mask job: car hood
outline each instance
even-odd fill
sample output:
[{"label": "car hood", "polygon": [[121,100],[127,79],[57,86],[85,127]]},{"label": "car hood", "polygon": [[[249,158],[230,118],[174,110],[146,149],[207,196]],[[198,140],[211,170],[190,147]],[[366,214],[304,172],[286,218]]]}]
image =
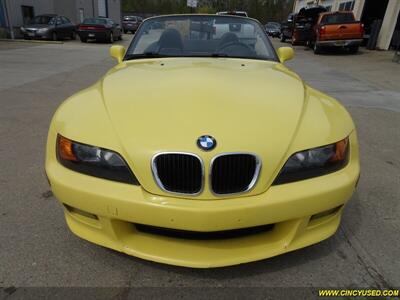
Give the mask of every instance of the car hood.
[{"label": "car hood", "polygon": [[[212,157],[223,152],[249,152],[257,154],[262,160],[262,182],[250,193],[261,193],[269,186],[293,139],[301,117],[304,104],[304,85],[300,78],[278,62],[235,59],[183,58],[140,60],[121,64],[111,70],[102,80],[102,91],[104,103],[113,127],[119,139],[126,159],[132,167],[143,187],[153,193],[162,193],[151,178],[150,161],[155,154],[164,151],[178,151],[194,153],[202,157],[207,172]],[[196,145],[197,138],[203,135],[212,135],[217,141],[217,146],[212,152],[203,152]],[[213,198],[212,194],[205,191],[199,198]]]}]

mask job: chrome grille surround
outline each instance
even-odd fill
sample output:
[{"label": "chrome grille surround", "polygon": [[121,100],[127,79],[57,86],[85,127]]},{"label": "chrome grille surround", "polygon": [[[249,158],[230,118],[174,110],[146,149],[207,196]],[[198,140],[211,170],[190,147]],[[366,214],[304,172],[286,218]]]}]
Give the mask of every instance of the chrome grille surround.
[{"label": "chrome grille surround", "polygon": [[[153,177],[160,189],[164,191],[165,192],[178,195],[187,195],[196,196],[202,193],[202,192],[204,188],[205,174],[204,163],[200,156],[197,155],[192,153],[186,152],[182,152],[176,151],[178,152],[161,152],[154,155],[151,162],[151,166]],[[199,191],[192,193],[178,192],[167,189],[160,178],[157,166],[157,158],[164,155],[177,155],[188,156],[196,158],[199,162],[201,167],[201,185]]]},{"label": "chrome grille surround", "polygon": [[[222,153],[214,157],[213,158],[211,162],[209,174],[209,179],[210,189],[213,194],[217,196],[222,196],[237,195],[249,192],[251,190],[254,188],[257,182],[261,170],[262,162],[258,155],[248,152],[230,152],[226,153]],[[244,155],[251,156],[254,158],[255,162],[254,174],[248,185],[244,190],[236,192],[230,193],[219,193],[213,190],[213,168],[215,161],[219,158],[226,156],[233,156],[236,155]]]}]

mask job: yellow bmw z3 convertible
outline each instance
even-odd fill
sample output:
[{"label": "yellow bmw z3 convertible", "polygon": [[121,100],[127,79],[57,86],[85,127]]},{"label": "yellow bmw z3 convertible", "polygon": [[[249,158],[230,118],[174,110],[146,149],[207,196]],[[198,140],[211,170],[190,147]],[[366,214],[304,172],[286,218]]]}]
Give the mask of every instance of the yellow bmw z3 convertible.
[{"label": "yellow bmw z3 convertible", "polygon": [[63,207],[67,224],[74,234],[88,241],[148,260],[175,265],[199,268],[218,267],[239,264],[271,257],[316,243],[333,235],[338,228],[344,207],[354,191],[360,174],[358,145],[354,123],[345,108],[334,99],[308,86],[297,75],[281,63],[293,57],[293,49],[284,47],[275,51],[260,24],[253,19],[231,16],[197,15],[173,15],[152,18],[143,22],[127,50],[120,46],[113,46],[109,52],[119,62],[97,83],[67,99],[58,109],[51,123],[47,143],[46,170],[52,190]]}]

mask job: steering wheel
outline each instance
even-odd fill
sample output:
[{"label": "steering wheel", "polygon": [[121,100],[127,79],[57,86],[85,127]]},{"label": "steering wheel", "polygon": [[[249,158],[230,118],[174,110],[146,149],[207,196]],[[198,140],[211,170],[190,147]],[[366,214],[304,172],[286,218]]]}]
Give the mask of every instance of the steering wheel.
[{"label": "steering wheel", "polygon": [[[233,52],[242,51],[244,50],[246,54],[247,53],[253,53],[253,51],[250,46],[247,45],[243,43],[236,41],[232,41],[234,42],[229,42],[224,44],[220,46],[217,50],[218,53],[224,53],[229,54],[229,53],[229,51],[226,51],[229,48],[233,48]],[[242,48],[242,50],[239,49]],[[244,56],[246,56],[245,54]],[[225,49],[225,52],[224,51]],[[231,51],[232,53],[232,50]]]}]

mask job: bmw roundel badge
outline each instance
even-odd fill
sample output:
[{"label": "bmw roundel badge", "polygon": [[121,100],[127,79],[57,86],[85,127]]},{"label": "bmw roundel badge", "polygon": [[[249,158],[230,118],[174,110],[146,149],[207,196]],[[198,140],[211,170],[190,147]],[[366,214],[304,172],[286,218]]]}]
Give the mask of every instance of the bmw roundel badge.
[{"label": "bmw roundel badge", "polygon": [[209,151],[213,150],[216,146],[217,144],[216,140],[211,136],[207,135],[202,135],[204,136],[199,137],[197,141],[197,144],[199,148],[205,151]]}]

